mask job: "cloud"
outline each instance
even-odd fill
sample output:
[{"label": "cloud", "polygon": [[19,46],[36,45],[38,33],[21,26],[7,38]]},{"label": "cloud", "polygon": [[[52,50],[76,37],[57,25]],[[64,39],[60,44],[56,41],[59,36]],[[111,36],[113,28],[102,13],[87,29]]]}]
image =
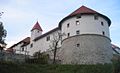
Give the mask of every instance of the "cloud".
[{"label": "cloud", "polygon": [[26,5],[31,3],[31,0],[13,0],[14,3],[21,5]]},{"label": "cloud", "polygon": [[31,14],[33,13],[29,13],[16,9],[7,7],[6,9],[5,7],[3,18],[7,19],[8,20],[16,20],[14,19],[18,20],[16,19],[22,20],[26,19],[34,15]]}]

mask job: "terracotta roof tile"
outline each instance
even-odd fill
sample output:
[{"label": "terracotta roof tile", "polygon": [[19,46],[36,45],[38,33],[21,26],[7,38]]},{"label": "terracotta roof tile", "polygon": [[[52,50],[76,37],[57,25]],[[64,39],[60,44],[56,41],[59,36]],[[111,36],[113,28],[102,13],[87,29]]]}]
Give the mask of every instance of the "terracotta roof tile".
[{"label": "terracotta roof tile", "polygon": [[10,47],[11,48],[15,47],[16,46],[21,43],[23,43],[22,47],[23,46],[25,46],[29,44],[30,42],[30,37],[28,37],[24,39]]},{"label": "terracotta roof tile", "polygon": [[91,9],[84,6],[82,6],[69,15],[70,16],[71,16],[83,13],[94,13],[92,14],[97,13],[99,13]]},{"label": "terracotta roof tile", "polygon": [[37,30],[43,31],[39,23],[38,24],[38,20],[34,26],[31,31],[35,30],[33,29],[39,29]]},{"label": "terracotta roof tile", "polygon": [[112,48],[115,49],[117,48],[120,49],[119,47],[113,44],[112,43]]},{"label": "terracotta roof tile", "polygon": [[62,23],[66,20],[74,16],[76,16],[80,14],[83,15],[84,14],[88,15],[89,14],[95,14],[101,16],[107,20],[109,27],[111,24],[111,20],[106,16],[96,11],[89,8],[85,6],[82,6],[76,10],[64,18],[59,22],[59,26],[61,30]]},{"label": "terracotta roof tile", "polygon": [[6,52],[13,53],[15,51],[11,48],[7,48]]},{"label": "terracotta roof tile", "polygon": [[30,37],[28,37],[24,39],[23,38],[22,42],[30,43]]}]

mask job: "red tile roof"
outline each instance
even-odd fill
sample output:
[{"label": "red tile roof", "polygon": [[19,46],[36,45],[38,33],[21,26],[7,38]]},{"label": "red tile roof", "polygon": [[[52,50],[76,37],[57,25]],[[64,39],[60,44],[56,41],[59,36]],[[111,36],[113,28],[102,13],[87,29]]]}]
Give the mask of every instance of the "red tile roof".
[{"label": "red tile roof", "polygon": [[14,53],[14,50],[11,48],[7,48],[6,52],[10,53]]},{"label": "red tile roof", "polygon": [[91,9],[84,6],[82,6],[69,15],[70,16],[77,15],[75,14],[87,13],[94,13],[92,14],[97,13],[99,13]]},{"label": "red tile roof", "polygon": [[112,48],[113,50],[116,54],[120,54],[120,48],[117,46],[113,44],[112,43]]},{"label": "red tile roof", "polygon": [[11,48],[15,47],[16,46],[21,43],[23,43],[22,47],[23,46],[25,46],[29,44],[30,42],[30,37],[28,37],[24,39],[10,47]]},{"label": "red tile roof", "polygon": [[117,48],[120,49],[119,47],[113,44],[112,43],[112,48],[115,49]]},{"label": "red tile roof", "polygon": [[29,44],[30,44],[30,37],[28,37],[22,40],[23,44],[21,47],[25,46]]},{"label": "red tile roof", "polygon": [[31,31],[33,31],[35,29],[42,31],[43,31],[41,27],[38,22],[38,20],[34,26]]},{"label": "red tile roof", "polygon": [[59,23],[59,26],[61,30],[62,23],[66,20],[70,18],[78,15],[81,14],[81,15],[86,14],[86,15],[91,14],[93,15],[94,14],[101,16],[107,20],[109,27],[111,24],[111,20],[106,16],[100,13],[89,8],[85,6],[82,6],[70,14],[66,17],[62,19]]},{"label": "red tile roof", "polygon": [[24,39],[23,38],[22,42],[30,43],[30,37],[28,37]]}]

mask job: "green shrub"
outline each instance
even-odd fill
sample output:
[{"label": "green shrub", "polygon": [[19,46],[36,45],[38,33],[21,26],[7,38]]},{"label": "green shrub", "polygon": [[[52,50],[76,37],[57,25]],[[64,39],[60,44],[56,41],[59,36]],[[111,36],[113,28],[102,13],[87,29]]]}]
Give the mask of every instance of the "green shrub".
[{"label": "green shrub", "polygon": [[37,51],[34,55],[34,58],[30,59],[28,59],[30,58],[26,59],[26,63],[33,64],[48,64],[49,57],[50,56],[44,53],[38,52]]},{"label": "green shrub", "polygon": [[120,60],[116,60],[118,61],[113,61],[113,69],[114,73],[120,73]]}]

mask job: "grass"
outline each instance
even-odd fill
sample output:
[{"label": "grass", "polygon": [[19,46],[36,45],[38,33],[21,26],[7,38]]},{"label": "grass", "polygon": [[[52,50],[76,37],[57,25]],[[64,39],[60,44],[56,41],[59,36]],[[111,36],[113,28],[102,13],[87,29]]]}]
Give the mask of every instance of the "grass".
[{"label": "grass", "polygon": [[47,65],[33,64],[20,64],[6,63],[1,63],[0,66],[0,73],[112,73],[113,71],[112,70],[112,66],[110,64],[100,65],[101,64],[95,65]]}]

